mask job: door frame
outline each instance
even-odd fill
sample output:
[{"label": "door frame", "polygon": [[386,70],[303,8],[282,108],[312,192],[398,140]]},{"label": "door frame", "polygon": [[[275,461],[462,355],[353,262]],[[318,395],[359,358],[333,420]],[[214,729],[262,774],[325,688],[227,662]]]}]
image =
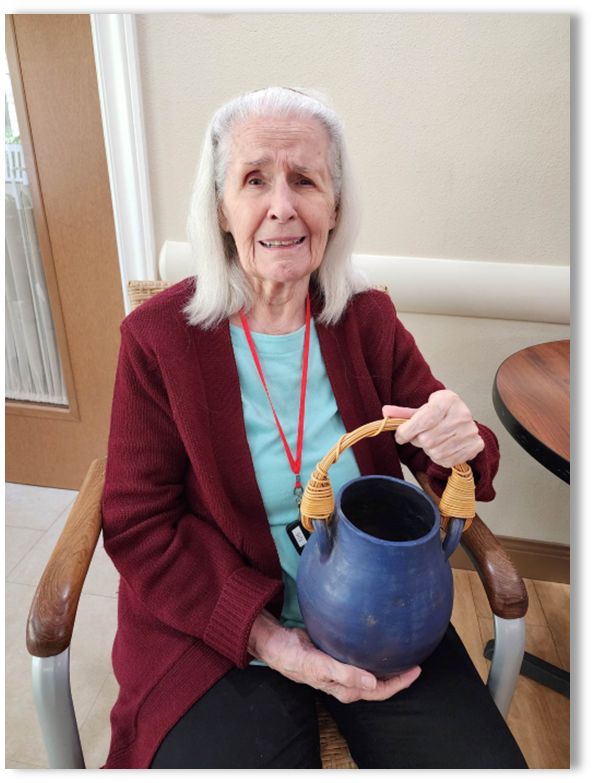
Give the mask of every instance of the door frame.
[{"label": "door frame", "polygon": [[68,405],[44,404],[19,400],[5,399],[5,414],[15,416],[28,416],[76,421],[80,421],[80,417],[73,372],[51,244],[42,192],[40,186],[28,111],[12,14],[6,14],[5,48],[15,103],[19,119],[19,126],[36,227],[52,316],[67,395]]},{"label": "door frame", "polygon": [[143,106],[143,101],[138,52],[135,14],[90,14],[94,50],[103,127],[124,298],[126,313],[131,312],[127,287],[128,280],[158,280]]},{"label": "door frame", "polygon": [[[121,276],[122,291],[125,313],[130,314],[130,304],[127,285],[129,280],[158,280],[151,197],[135,14],[90,14],[100,104]],[[12,15],[8,13],[6,23],[6,49],[17,110],[22,121],[20,130],[34,210],[35,219],[68,400],[68,407],[5,399],[5,412],[9,415],[56,417],[65,420],[80,420],[74,380],[42,195],[39,183]]]}]

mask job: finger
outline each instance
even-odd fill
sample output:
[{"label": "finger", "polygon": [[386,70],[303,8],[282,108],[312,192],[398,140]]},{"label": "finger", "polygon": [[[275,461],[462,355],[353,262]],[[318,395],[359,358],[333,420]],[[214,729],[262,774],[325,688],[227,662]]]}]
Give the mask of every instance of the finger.
[{"label": "finger", "polygon": [[397,443],[402,444],[411,442],[422,433],[432,429],[438,425],[446,415],[447,411],[432,405],[426,403],[407,422],[399,426],[396,436]]},{"label": "finger", "polygon": [[421,669],[418,665],[401,674],[386,680],[378,680],[376,690],[361,695],[364,700],[375,701],[379,701],[388,699],[396,693],[409,687],[421,674]]},{"label": "finger", "polygon": [[460,451],[453,455],[449,455],[442,457],[429,455],[432,462],[445,468],[451,468],[456,465],[460,465],[472,458],[466,456],[464,451]]},{"label": "finger", "polygon": [[413,445],[424,450],[430,456],[433,451],[443,456],[447,453],[455,451],[460,445],[465,443],[468,438],[462,438],[460,432],[452,426],[442,426],[439,424],[438,426],[420,433],[418,436],[409,441]]},{"label": "finger", "polygon": [[449,453],[449,459],[462,458],[463,462],[472,459],[485,448],[485,444],[478,432],[465,437],[461,437],[445,444],[442,448]]},{"label": "finger", "polygon": [[382,409],[382,414],[384,417],[397,418],[403,418],[408,419],[416,413],[418,409],[393,405],[384,405]]},{"label": "finger", "polygon": [[485,444],[481,436],[477,436],[472,442],[466,445],[464,449],[461,449],[450,458],[454,460],[453,464],[460,464],[463,462],[467,462],[473,459],[485,448]]},{"label": "finger", "polygon": [[444,454],[440,452],[429,454],[430,458],[437,464],[447,468],[468,462],[476,457],[482,451],[485,446],[483,441],[480,437],[474,440],[472,444],[467,444],[462,448],[457,449]]},{"label": "finger", "polygon": [[452,409],[446,416],[433,427],[424,431],[409,441],[413,445],[423,449],[429,454],[430,449],[441,449],[442,455],[463,448],[472,441],[478,434],[478,429],[474,421],[462,419],[458,416],[452,416]]},{"label": "finger", "polygon": [[[418,409],[393,405],[384,405],[382,409],[382,413],[385,417],[410,419],[420,410]],[[397,443],[404,443],[405,441],[400,439],[399,433],[404,425],[400,425],[395,434],[395,439]]]},{"label": "finger", "polygon": [[376,677],[365,670],[349,664],[342,663],[331,656],[320,651],[321,655],[316,657],[314,664],[319,667],[315,673],[317,679],[333,681],[340,686],[350,689],[355,688],[359,690],[362,688],[376,688]]}]

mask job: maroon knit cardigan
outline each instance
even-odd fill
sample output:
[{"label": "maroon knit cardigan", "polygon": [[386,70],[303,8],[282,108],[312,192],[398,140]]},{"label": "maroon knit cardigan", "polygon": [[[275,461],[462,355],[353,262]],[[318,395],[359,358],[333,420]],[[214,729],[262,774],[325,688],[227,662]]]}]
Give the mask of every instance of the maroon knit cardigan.
[{"label": "maroon knit cardigan", "polygon": [[[233,666],[244,667],[252,660],[246,650],[251,626],[264,606],[278,618],[284,598],[279,560],[256,479],[244,425],[239,380],[227,321],[211,331],[189,326],[181,311],[193,291],[194,281],[189,278],[150,299],[125,318],[114,392],[103,504],[104,545],[121,576],[118,600],[118,627],[112,655],[114,672],[121,689],[111,714],[112,740],[105,768],[147,768],[163,739],[182,714]],[[435,379],[409,333],[398,320],[390,297],[373,289],[353,297],[339,325],[327,327],[316,325],[322,356],[346,431],[382,417],[381,406],[389,403],[418,408],[442,385]],[[361,474],[382,474],[403,478],[399,459],[413,470],[427,470],[435,492],[442,493],[449,471],[432,463],[422,451],[410,445],[396,446],[392,432],[358,442],[353,448]],[[477,425],[487,447],[473,462],[477,500],[488,501],[496,496],[491,484],[499,463],[498,442],[490,429]],[[315,318],[322,304],[311,286],[312,313]]]}]

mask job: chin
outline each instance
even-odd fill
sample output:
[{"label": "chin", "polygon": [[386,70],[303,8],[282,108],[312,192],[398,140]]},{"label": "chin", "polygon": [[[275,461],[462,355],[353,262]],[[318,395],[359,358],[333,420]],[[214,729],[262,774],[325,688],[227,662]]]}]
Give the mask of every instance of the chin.
[{"label": "chin", "polygon": [[281,266],[277,266],[277,268],[269,270],[267,277],[268,281],[279,283],[296,283],[303,279],[311,274],[310,266],[306,267],[301,266],[297,267],[289,262],[288,262],[286,267]]}]

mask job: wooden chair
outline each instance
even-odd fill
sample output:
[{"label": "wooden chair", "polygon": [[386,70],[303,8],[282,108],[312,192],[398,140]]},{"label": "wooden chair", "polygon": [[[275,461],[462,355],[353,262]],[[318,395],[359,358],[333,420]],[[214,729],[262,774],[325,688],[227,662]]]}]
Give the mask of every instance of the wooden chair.
[{"label": "wooden chair", "polygon": [[[71,696],[69,666],[70,644],[80,595],[98,540],[102,524],[101,500],[104,482],[106,457],[92,463],[35,593],[27,622],[27,648],[32,657],[32,682],[35,705],[51,768],[85,768],[84,760]],[[477,515],[472,525],[463,534],[461,543],[481,577],[494,616],[495,644],[487,686],[503,716],[507,716],[523,658],[525,638],[524,618],[528,605],[526,589],[510,557]],[[356,769],[346,743],[333,720],[319,700],[318,711],[323,769]],[[133,308],[170,284],[165,282],[130,281],[129,296]],[[415,475],[421,487],[437,502],[437,498],[430,488],[426,474],[420,473]]]}]

